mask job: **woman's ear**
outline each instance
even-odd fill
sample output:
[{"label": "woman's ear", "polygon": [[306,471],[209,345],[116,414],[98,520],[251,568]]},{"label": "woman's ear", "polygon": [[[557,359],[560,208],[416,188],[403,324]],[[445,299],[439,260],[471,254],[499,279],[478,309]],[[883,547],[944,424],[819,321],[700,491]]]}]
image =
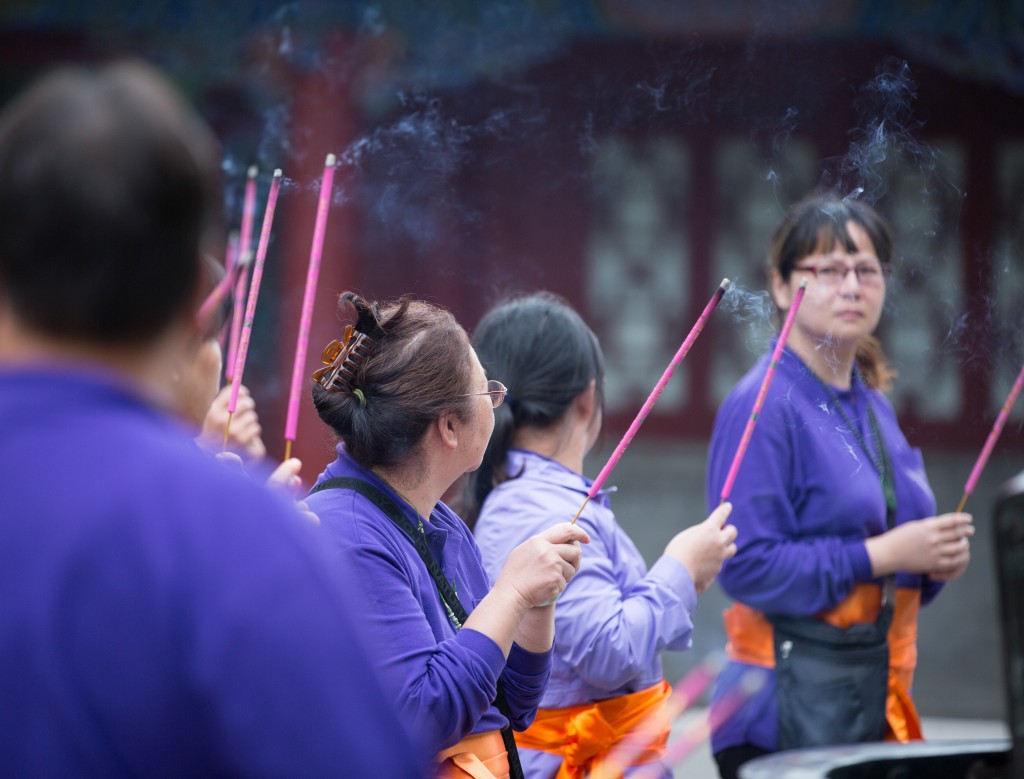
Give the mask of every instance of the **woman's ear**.
[{"label": "woman's ear", "polygon": [[590,420],[597,409],[597,402],[596,379],[591,379],[584,389],[573,399],[573,406],[583,419]]},{"label": "woman's ear", "polygon": [[459,440],[459,433],[461,427],[457,418],[454,413],[442,413],[435,422],[434,426],[442,446],[448,449],[454,450],[458,448]]},{"label": "woman's ear", "polygon": [[789,283],[783,280],[778,270],[774,268],[771,271],[770,287],[772,298],[780,311],[784,312],[788,311],[792,303],[793,297]]}]

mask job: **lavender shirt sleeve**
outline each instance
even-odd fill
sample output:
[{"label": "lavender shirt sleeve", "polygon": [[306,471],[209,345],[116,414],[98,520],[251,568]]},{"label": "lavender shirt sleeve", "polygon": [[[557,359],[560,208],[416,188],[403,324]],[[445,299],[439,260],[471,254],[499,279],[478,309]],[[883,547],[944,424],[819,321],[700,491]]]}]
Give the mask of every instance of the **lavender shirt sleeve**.
[{"label": "lavender shirt sleeve", "polygon": [[378,545],[356,541],[341,549],[342,562],[361,583],[367,598],[362,620],[371,656],[377,661],[386,686],[393,691],[404,716],[416,723],[430,742],[444,747],[456,743],[471,732],[494,698],[497,680],[505,665],[505,657],[496,643],[480,632],[465,629],[439,642],[425,616],[421,598],[437,598],[436,592],[421,592],[401,563],[401,557]]},{"label": "lavender shirt sleeve", "polygon": [[527,729],[533,722],[545,691],[551,671],[552,652],[538,653],[530,652],[513,643],[502,678],[507,703],[513,729],[520,731]]}]

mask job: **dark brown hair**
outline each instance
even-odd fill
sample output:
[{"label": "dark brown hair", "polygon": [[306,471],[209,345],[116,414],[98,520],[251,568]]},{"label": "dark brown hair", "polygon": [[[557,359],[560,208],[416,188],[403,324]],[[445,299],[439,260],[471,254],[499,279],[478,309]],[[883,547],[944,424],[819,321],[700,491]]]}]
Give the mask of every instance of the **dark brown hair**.
[{"label": "dark brown hair", "polygon": [[195,302],[202,248],[212,249],[219,223],[219,175],[216,145],[210,132],[164,77],[141,63],[123,63],[95,70],[72,68],[60,69],[31,87],[0,114],[0,287],[18,318],[41,334],[75,341],[138,345],[148,343]]},{"label": "dark brown hair", "polygon": [[[831,251],[837,244],[850,253],[857,250],[847,225],[852,221],[863,229],[871,241],[879,261],[886,268],[891,267],[893,256],[893,238],[888,224],[878,212],[862,201],[844,198],[829,193],[811,196],[793,206],[773,236],[768,255],[768,272],[777,271],[784,282],[788,281],[797,262],[812,254]],[[865,336],[857,346],[856,361],[865,382],[869,387],[889,391],[896,373],[889,364],[879,341],[873,336]]]},{"label": "dark brown hair", "polygon": [[340,294],[338,306],[344,320],[351,321],[354,309],[354,330],[365,334],[375,341],[372,353],[356,370],[350,390],[329,391],[314,381],[312,389],[313,402],[319,416],[345,444],[347,453],[365,467],[402,465],[422,439],[429,425],[443,413],[452,412],[461,420],[469,419],[472,411],[472,399],[459,396],[470,391],[472,379],[469,337],[450,312],[432,304],[404,297],[396,301],[371,303],[352,291]]}]

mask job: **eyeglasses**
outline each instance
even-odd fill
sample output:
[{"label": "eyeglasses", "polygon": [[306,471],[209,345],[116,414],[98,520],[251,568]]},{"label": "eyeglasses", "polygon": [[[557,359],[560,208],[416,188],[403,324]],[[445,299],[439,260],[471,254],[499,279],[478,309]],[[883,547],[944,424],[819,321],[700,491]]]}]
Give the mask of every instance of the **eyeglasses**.
[{"label": "eyeglasses", "polygon": [[871,262],[861,262],[851,266],[841,262],[824,262],[806,266],[795,266],[794,271],[804,271],[812,273],[818,282],[827,287],[839,287],[845,280],[848,273],[853,272],[861,286],[874,288],[882,286],[885,279],[890,275],[891,269],[877,261]]},{"label": "eyeglasses", "polygon": [[482,395],[486,395],[490,396],[490,400],[493,408],[497,408],[502,405],[508,390],[501,382],[492,379],[487,381],[487,391],[483,392],[469,393],[462,394],[457,397],[464,397]]}]

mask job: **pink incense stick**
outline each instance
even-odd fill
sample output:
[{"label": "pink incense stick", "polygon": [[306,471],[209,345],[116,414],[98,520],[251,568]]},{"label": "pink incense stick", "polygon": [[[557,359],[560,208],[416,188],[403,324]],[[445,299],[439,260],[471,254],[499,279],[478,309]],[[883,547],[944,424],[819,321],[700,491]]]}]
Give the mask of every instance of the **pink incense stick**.
[{"label": "pink incense stick", "polygon": [[200,306],[196,315],[196,320],[200,331],[204,330],[212,318],[217,308],[223,303],[228,291],[234,284],[238,268],[237,259],[237,233],[232,232],[226,248],[225,269],[225,274],[210,293]]},{"label": "pink incense stick", "polygon": [[235,365],[232,378],[232,386],[228,404],[228,417],[224,437],[224,447],[226,448],[232,416],[236,409],[238,396],[245,365],[264,266],[282,175],[281,168],[274,171],[266,207],[249,290],[244,321],[239,338]]},{"label": "pink incense stick", "polygon": [[248,168],[244,199],[240,234],[239,259],[244,266],[236,278],[233,308],[227,358],[225,362],[225,378],[232,381],[236,360],[237,348],[241,329],[245,300],[244,296],[247,284],[247,267],[251,258],[251,243],[254,217],[258,168],[254,164]]},{"label": "pink incense stick", "polygon": [[1011,410],[1024,384],[1024,367],[1023,365],[1005,401],[989,434],[982,450],[967,480],[962,497],[956,511],[961,512],[965,505],[969,495],[973,493],[981,473],[999,437]]},{"label": "pink incense stick", "polygon": [[744,455],[752,435],[754,427],[788,338],[789,333],[805,293],[808,280],[804,279],[799,288],[783,325],[769,365],[754,404],[753,409],[742,436],[723,487],[721,494],[721,503],[727,502]]},{"label": "pink incense stick", "polygon": [[645,402],[588,491],[587,497],[571,522],[575,523],[590,499],[596,496],[669,382],[675,369],[686,355],[701,332],[714,309],[724,295],[730,283],[726,277],[718,287],[689,333],[670,362]]},{"label": "pink incense stick", "polygon": [[314,297],[318,279],[331,196],[336,159],[334,154],[327,154],[321,185],[302,308],[287,413],[285,435],[286,447],[285,460],[290,458],[292,444],[296,437],[299,407],[299,397],[304,385],[307,351],[314,304]]}]

